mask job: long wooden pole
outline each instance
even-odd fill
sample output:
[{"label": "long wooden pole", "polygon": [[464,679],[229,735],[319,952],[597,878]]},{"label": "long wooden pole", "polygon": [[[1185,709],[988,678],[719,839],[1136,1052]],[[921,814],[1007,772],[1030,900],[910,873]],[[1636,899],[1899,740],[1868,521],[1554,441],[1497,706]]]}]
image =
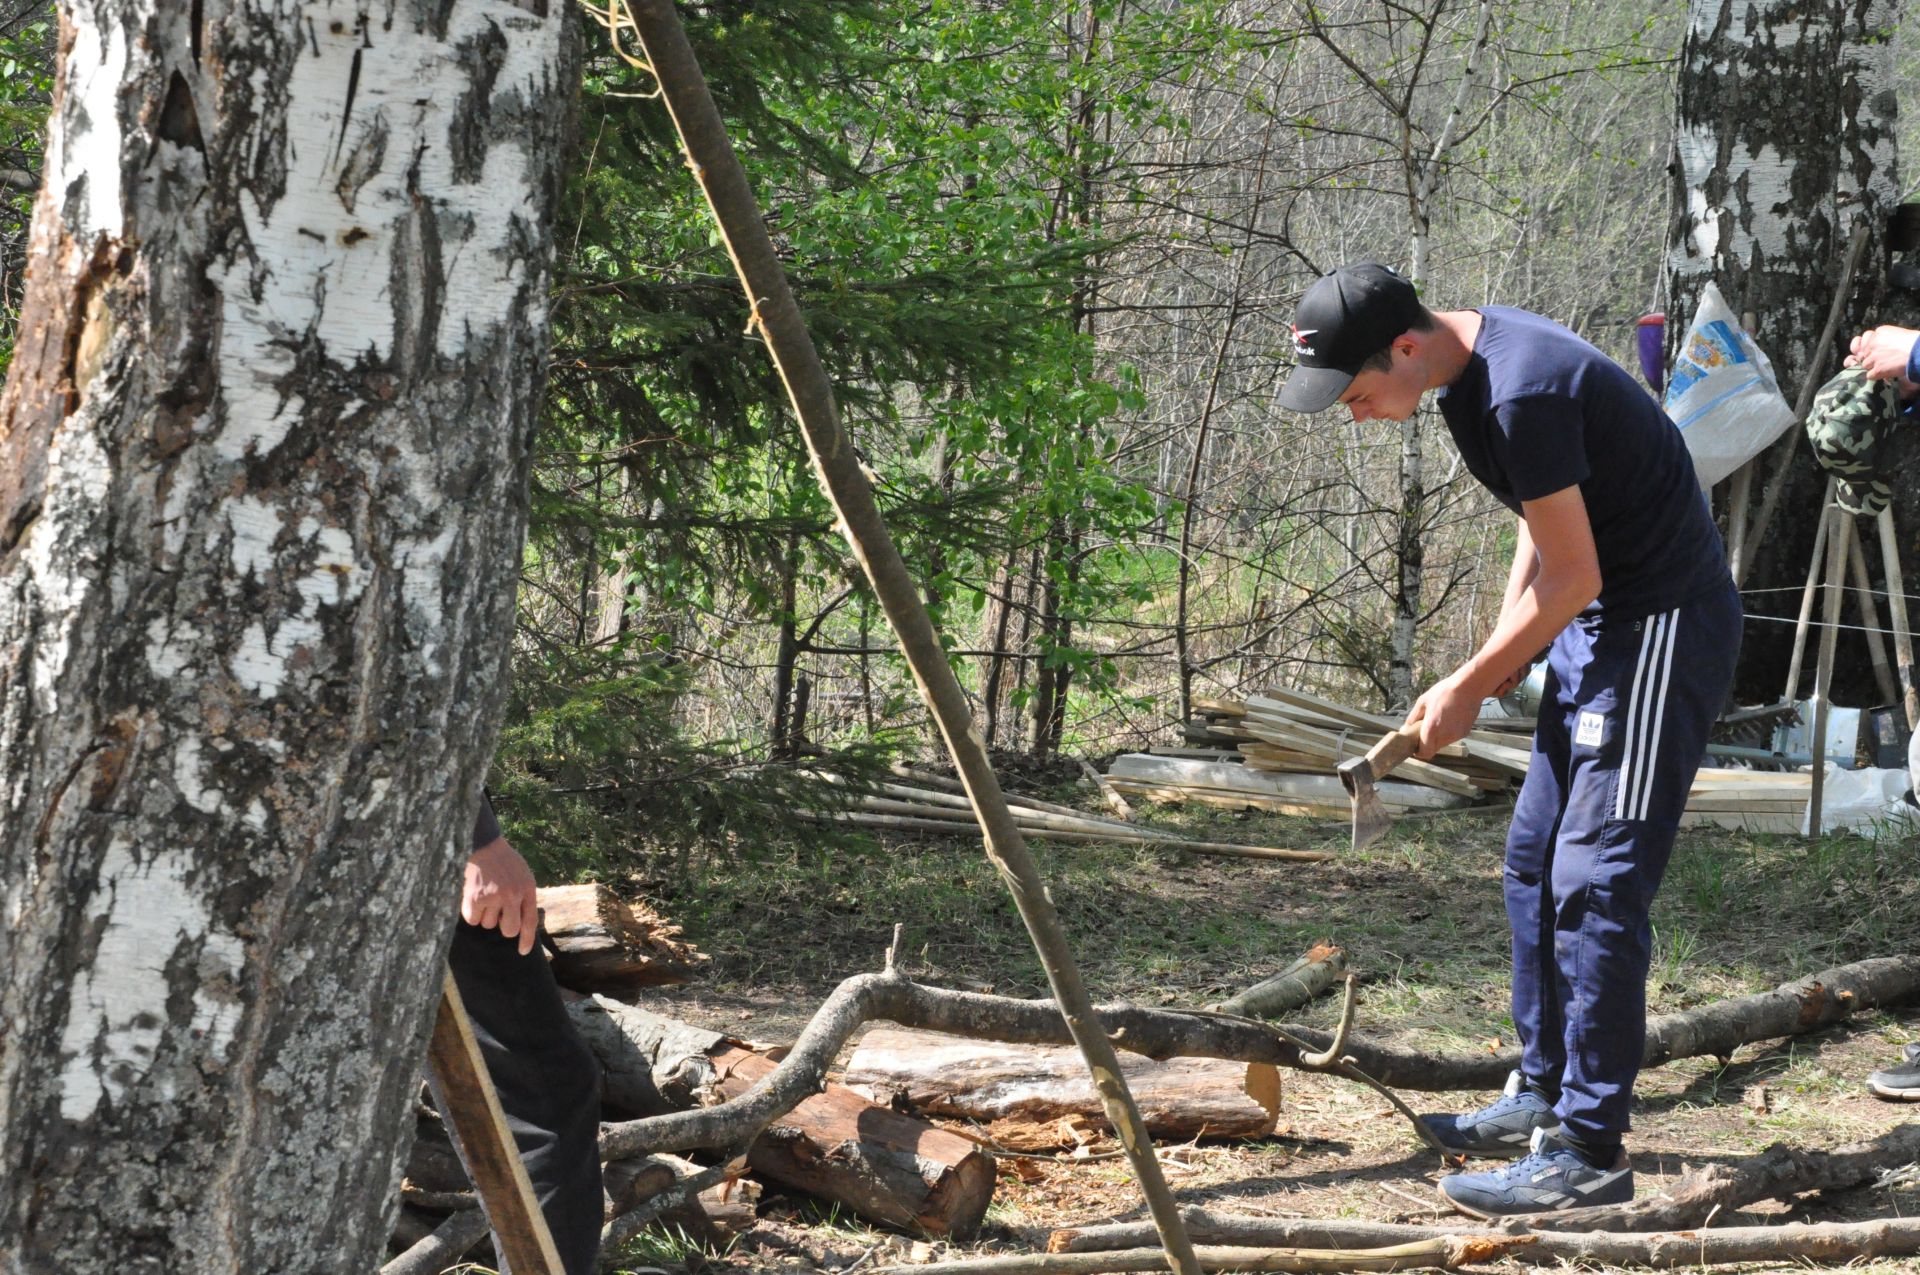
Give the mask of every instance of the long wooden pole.
[{"label": "long wooden pole", "polygon": [[631,0],[627,11],[750,303],[750,325],[761,333],[789,396],[823,488],[897,638],[976,809],[987,852],[1009,890],[1032,939],[1070,1032],[1085,1057],[1109,1119],[1134,1167],[1173,1271],[1198,1275],[1199,1264],[1139,1111],[1123,1079],[1114,1048],[1097,1018],[1048,893],[1004,799],[965,700],[915,585],[878,511],[850,440],[841,425],[829,379],[800,313],[755,199],[671,0]]},{"label": "long wooden pole", "polygon": [[1920,693],[1915,684],[1913,640],[1906,606],[1902,565],[1891,505],[1880,510],[1877,521],[1884,573],[1889,593],[1889,617],[1893,633],[1901,696],[1908,730],[1920,729]]},{"label": "long wooden pole", "polygon": [[1813,725],[1811,787],[1808,809],[1808,836],[1818,838],[1822,832],[1827,723],[1830,716],[1830,689],[1834,666],[1842,596],[1846,584],[1847,551],[1853,529],[1853,517],[1834,504],[1826,509],[1825,516],[1831,519],[1826,555],[1824,615],[1815,678]]},{"label": "long wooden pole", "polygon": [[445,970],[440,1005],[428,1052],[428,1080],[436,1105],[445,1120],[508,1265],[515,1275],[564,1275],[564,1269],[482,1057],[452,973]]},{"label": "long wooden pole", "polygon": [[1880,622],[1878,607],[1874,596],[1862,546],[1862,536],[1856,535],[1850,538],[1848,555],[1850,576],[1865,632],[1870,664],[1882,702],[1892,703],[1900,699]]},{"label": "long wooden pole", "polygon": [[1824,554],[1831,525],[1827,513],[1833,505],[1838,481],[1829,477],[1823,499],[1796,624],[1783,701],[1791,703],[1797,696],[1812,612],[1824,563]]}]

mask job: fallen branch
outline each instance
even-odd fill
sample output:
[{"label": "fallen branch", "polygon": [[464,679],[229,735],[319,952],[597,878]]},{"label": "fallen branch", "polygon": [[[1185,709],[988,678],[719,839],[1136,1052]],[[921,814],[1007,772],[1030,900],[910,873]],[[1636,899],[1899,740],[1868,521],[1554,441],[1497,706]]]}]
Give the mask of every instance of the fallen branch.
[{"label": "fallen branch", "polygon": [[1687,1174],[1657,1194],[1622,1205],[1579,1209],[1528,1220],[1538,1229],[1619,1232],[1673,1230],[1706,1225],[1714,1214],[1733,1211],[1759,1201],[1794,1196],[1808,1192],[1856,1187],[1875,1182],[1884,1171],[1920,1162],[1920,1124],[1905,1124],[1870,1141],[1843,1146],[1830,1151],[1797,1149],[1776,1143],[1757,1155],[1726,1164],[1711,1164]]},{"label": "fallen branch", "polygon": [[[1064,1044],[1072,1041],[1054,1003],[924,987],[897,973],[849,977],[825,1000],[781,1067],[749,1094],[719,1106],[605,1126],[602,1147],[610,1157],[741,1144],[822,1085],[832,1059],[863,1023],[883,1018],[899,1025],[1011,1043]],[[1122,1005],[1098,1006],[1092,1011],[1114,1045],[1154,1059],[1203,1056],[1313,1070],[1303,1056],[1332,1047],[1331,1034],[1222,1015]],[[1498,1087],[1518,1062],[1517,1051],[1467,1058],[1402,1050],[1350,1036],[1331,1072],[1349,1064],[1379,1086],[1427,1091]],[[1781,992],[1808,984],[1849,990],[1845,1003],[1856,1011],[1910,998],[1920,981],[1920,955],[1874,959],[1837,968],[1787,986]],[[1664,1043],[1693,1038],[1678,1029],[1682,1020],[1721,1011],[1777,996],[1777,991],[1654,1021]],[[1828,995],[1818,1005],[1830,1009],[1841,1000]],[[1826,1022],[1815,1015],[1802,1030],[1810,1030]],[[1769,1016],[1764,1030],[1774,1031],[1778,1024]],[[1669,1051],[1660,1061],[1689,1055]]]},{"label": "fallen branch", "polygon": [[1742,1044],[1810,1032],[1844,1019],[1860,1009],[1888,1006],[1920,998],[1920,954],[1870,959],[1816,973],[1765,993],[1723,1001],[1681,1014],[1665,1015],[1648,1020],[1643,1066],[1657,1066],[1674,1059],[1710,1055],[1727,1059]]},{"label": "fallen branch", "polygon": [[[1864,1258],[1909,1256],[1920,1252],[1920,1219],[1896,1219],[1846,1223],[1796,1224],[1643,1234],[1548,1231],[1512,1236],[1533,1241],[1502,1256],[1524,1263],[1555,1266],[1580,1262],[1600,1265],[1672,1268],[1748,1262],[1787,1263],[1802,1259],[1833,1266]],[[1401,1226],[1362,1221],[1247,1217],[1187,1208],[1182,1216],[1196,1245],[1272,1248],[1287,1246],[1363,1250],[1477,1233],[1448,1228]],[[1137,1250],[1155,1239],[1151,1226],[1129,1222],[1054,1231],[1047,1242],[1050,1254],[1077,1254]],[[919,1268],[952,1273],[952,1267]]]},{"label": "fallen branch", "polygon": [[[1451,1269],[1495,1261],[1515,1255],[1535,1242],[1534,1237],[1475,1234],[1453,1234],[1371,1250],[1230,1247],[1210,1246],[1195,1248],[1203,1271],[1386,1272],[1419,1269]],[[971,1259],[945,1263],[880,1267],[872,1275],[1102,1275],[1107,1272],[1157,1271],[1166,1269],[1166,1255],[1158,1249],[1139,1248],[1097,1253],[1023,1255]]]},{"label": "fallen branch", "polygon": [[1258,983],[1227,1000],[1209,1008],[1219,1012],[1255,1018],[1278,1016],[1308,1003],[1330,987],[1346,970],[1345,952],[1329,941],[1323,940],[1316,943],[1301,957],[1280,973]]},{"label": "fallen branch", "polygon": [[489,1223],[482,1209],[467,1209],[450,1214],[431,1234],[380,1267],[380,1275],[437,1275],[445,1268],[454,1265],[489,1233]]}]

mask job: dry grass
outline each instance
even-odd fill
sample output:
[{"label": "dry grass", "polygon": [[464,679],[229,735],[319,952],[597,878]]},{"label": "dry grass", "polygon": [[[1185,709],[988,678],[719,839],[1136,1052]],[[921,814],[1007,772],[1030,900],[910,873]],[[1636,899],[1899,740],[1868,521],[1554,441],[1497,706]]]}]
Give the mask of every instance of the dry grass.
[{"label": "dry grass", "polygon": [[[1183,857],[1122,847],[1036,847],[1095,998],[1199,1006],[1265,977],[1322,936],[1344,945],[1362,982],[1360,1030],[1408,1044],[1467,1051],[1507,1043],[1507,935],[1499,888],[1503,820],[1469,816],[1407,824],[1368,852],[1313,866]],[[1044,987],[1018,920],[975,843],[903,841],[809,863],[781,862],[711,873],[665,902],[716,961],[710,984],[663,995],[668,1011],[761,1040],[789,1039],[837,979],[876,967],[894,921],[907,924],[912,973],[930,983],[1038,995]],[[1910,951],[1920,924],[1920,845],[1841,837],[1815,843],[1692,829],[1682,833],[1654,918],[1658,941],[1648,997],[1656,1014],[1768,989],[1805,973],[1868,956]],[[1870,1015],[1817,1035],[1744,1048],[1733,1060],[1688,1059],[1642,1076],[1629,1143],[1643,1194],[1698,1164],[1751,1153],[1776,1140],[1821,1147],[1872,1136],[1912,1117],[1915,1109],[1873,1101],[1860,1082],[1920,1034],[1920,1011]],[[1430,1220],[1439,1166],[1376,1095],[1336,1079],[1288,1073],[1280,1130],[1266,1142],[1161,1148],[1182,1201],[1268,1215]],[[1032,1249],[1052,1227],[1143,1215],[1124,1159],[1008,1159],[978,1251]],[[865,1252],[926,1258],[943,1249],[887,1236],[815,1206],[771,1195],[763,1229],[717,1262],[728,1267],[839,1268]],[[1213,837],[1286,845],[1340,845],[1345,829],[1311,821],[1157,812],[1154,816]],[[1835,1221],[1920,1209],[1920,1190],[1909,1184],[1759,1209],[1718,1223],[1785,1217]],[[1415,1108],[1446,1109],[1482,1095],[1408,1095]],[[1334,1007],[1322,1002],[1300,1020],[1330,1026]]]}]

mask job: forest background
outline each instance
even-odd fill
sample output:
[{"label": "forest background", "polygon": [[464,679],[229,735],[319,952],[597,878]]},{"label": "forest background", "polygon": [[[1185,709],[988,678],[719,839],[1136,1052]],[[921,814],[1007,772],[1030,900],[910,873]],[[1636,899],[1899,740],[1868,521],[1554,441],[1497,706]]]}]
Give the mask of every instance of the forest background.
[{"label": "forest background", "polygon": [[[1398,705],[1473,649],[1492,623],[1512,543],[1512,520],[1461,469],[1435,414],[1405,428],[1281,412],[1274,399],[1291,363],[1288,323],[1302,287],[1340,262],[1377,258],[1408,271],[1434,306],[1506,303],[1553,316],[1631,367],[1635,318],[1664,308],[1675,84],[1686,6],[1646,3],[942,0],[826,5],[718,0],[686,15],[901,547],[920,579],[990,744],[1013,753],[1099,756],[1173,738],[1192,696],[1241,695],[1280,679],[1374,708]],[[554,346],[520,595],[512,700],[491,784],[514,837],[552,877],[616,873],[669,853],[760,850],[819,830],[768,816],[791,798],[794,758],[852,763],[927,746],[925,713],[814,481],[772,374],[644,67],[595,29],[581,104],[580,146],[557,247]],[[50,84],[51,5],[0,0],[0,368],[10,350]]]}]

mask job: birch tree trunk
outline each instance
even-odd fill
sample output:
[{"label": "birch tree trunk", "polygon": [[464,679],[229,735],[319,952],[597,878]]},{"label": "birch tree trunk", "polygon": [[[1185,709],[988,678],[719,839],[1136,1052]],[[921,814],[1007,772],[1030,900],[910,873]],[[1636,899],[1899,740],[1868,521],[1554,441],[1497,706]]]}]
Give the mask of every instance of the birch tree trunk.
[{"label": "birch tree trunk", "polygon": [[[1705,282],[1714,280],[1736,313],[1753,313],[1756,338],[1771,360],[1783,391],[1792,403],[1804,381],[1833,375],[1849,335],[1880,319],[1886,218],[1899,197],[1894,129],[1896,104],[1893,58],[1896,12],[1894,0],[1691,0],[1678,80],[1672,220],[1667,267],[1670,346],[1682,339]],[[1745,579],[1754,613],[1779,612],[1767,588],[1794,583],[1804,574],[1818,518],[1822,479],[1804,445],[1792,448],[1778,516],[1765,536],[1747,543],[1754,564]],[[1773,698],[1791,632],[1790,624],[1749,625],[1735,695]],[[1815,351],[1856,219],[1864,222],[1871,237],[1833,350]]]},{"label": "birch tree trunk", "polygon": [[578,52],[570,5],[482,0],[366,7],[312,0],[75,0],[63,5],[56,96],[18,348],[0,408],[0,1272],[335,1272],[373,1269],[388,1228],[404,1110],[414,1091],[462,857],[504,687],[533,426],[545,360],[551,224],[571,132]]}]

